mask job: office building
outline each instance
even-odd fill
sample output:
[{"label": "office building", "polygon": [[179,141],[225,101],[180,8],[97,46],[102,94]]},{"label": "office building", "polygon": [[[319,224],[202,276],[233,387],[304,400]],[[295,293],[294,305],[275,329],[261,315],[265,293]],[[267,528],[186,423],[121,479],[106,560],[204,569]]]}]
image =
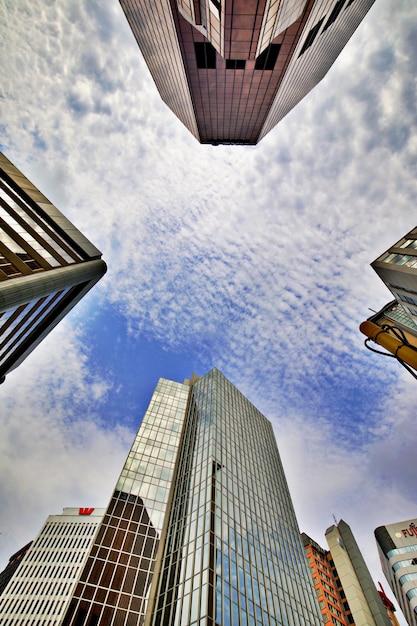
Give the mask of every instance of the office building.
[{"label": "office building", "polygon": [[417,226],[407,234],[374,261],[371,265],[374,270],[392,293],[397,301],[401,303],[401,310],[405,312],[410,319],[406,321],[406,330],[417,336],[415,329],[417,325]]},{"label": "office building", "polygon": [[135,626],[143,624],[157,626],[225,625],[234,626],[280,626],[284,624],[321,625],[321,616],[308,570],[292,504],[271,424],[217,369],[200,378],[194,377],[183,384],[164,379],[159,380],[119,479],[63,622],[63,626]]},{"label": "office building", "polygon": [[49,516],[18,568],[9,582],[0,598],[0,623],[4,626],[11,626],[59,624],[67,607],[90,548],[99,524],[103,517],[105,509],[81,508],[65,508],[62,515],[53,515]]},{"label": "office building", "polygon": [[383,572],[398,602],[407,621],[410,626],[417,626],[417,519],[411,519],[379,527],[375,531],[375,535]]},{"label": "office building", "polygon": [[401,330],[409,343],[417,347],[417,325],[404,307],[401,302],[394,300],[388,303],[379,311],[368,318],[368,321],[370,321],[382,328],[387,326],[397,328]]},{"label": "office building", "polygon": [[68,220],[61,213],[4,155],[0,153],[0,382],[4,381],[5,376],[19,365],[54,327],[106,272],[106,266],[99,250]]},{"label": "office building", "polygon": [[17,570],[30,547],[32,542],[29,542],[19,550],[13,554],[10,558],[8,563],[4,570],[0,574],[0,595],[2,594],[8,583]]},{"label": "office building", "polygon": [[257,2],[246,0],[158,0],[152,3],[145,0],[120,0],[128,21],[162,99],[200,143],[225,144],[256,144],[324,77],[372,5],[375,0],[262,0]]},{"label": "office building", "polygon": [[376,588],[350,527],[341,519],[340,522],[328,528],[325,535],[329,550],[325,550],[303,532],[302,537],[309,567],[320,606],[324,622],[338,626],[346,626],[351,623],[357,626],[391,626],[396,624],[396,618],[391,616],[395,610],[384,594],[384,599]]},{"label": "office building", "polygon": [[323,622],[333,624],[336,626],[346,626],[354,621],[352,616],[350,619],[351,612],[339,579],[335,571],[333,562],[329,551],[324,549],[305,533],[301,534],[310,571],[323,618]]}]

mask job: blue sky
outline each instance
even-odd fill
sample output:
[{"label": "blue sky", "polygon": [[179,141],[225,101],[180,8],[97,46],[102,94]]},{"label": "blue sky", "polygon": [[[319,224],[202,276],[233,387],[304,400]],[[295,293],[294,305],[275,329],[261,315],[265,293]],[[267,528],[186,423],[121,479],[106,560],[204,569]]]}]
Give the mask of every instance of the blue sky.
[{"label": "blue sky", "polygon": [[0,564],[35,534],[46,516],[68,506],[105,506],[158,376],[179,380],[217,367],[273,422],[300,526],[321,544],[334,515],[349,522],[376,580],[382,578],[372,532],[376,526],[416,516],[415,450],[417,441],[415,380],[395,362],[365,351],[358,324],[390,299],[390,294],[368,264],[416,224],[417,115],[416,110],[417,8],[413,0],[378,0],[325,79],[256,147],[200,146],[161,101],[118,3],[89,0],[0,0],[1,75],[0,121],[2,150],[102,251],[109,268],[107,275],[0,389]]}]

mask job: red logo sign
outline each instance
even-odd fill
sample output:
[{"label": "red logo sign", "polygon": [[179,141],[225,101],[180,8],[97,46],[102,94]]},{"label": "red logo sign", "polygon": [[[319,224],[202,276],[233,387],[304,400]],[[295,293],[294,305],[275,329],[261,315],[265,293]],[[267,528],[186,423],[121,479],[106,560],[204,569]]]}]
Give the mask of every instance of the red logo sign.
[{"label": "red logo sign", "polygon": [[90,515],[94,510],[94,508],[79,508],[79,515]]},{"label": "red logo sign", "polygon": [[417,536],[417,528],[416,526],[412,521],[409,526],[409,528],[403,529],[401,531],[404,537],[408,537],[408,536],[412,537],[413,536]]}]

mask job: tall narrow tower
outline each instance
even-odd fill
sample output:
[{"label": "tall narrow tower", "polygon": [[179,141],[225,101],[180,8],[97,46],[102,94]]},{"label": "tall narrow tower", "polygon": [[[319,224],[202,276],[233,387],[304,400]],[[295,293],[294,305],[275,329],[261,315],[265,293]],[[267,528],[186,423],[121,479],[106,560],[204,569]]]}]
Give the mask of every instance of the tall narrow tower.
[{"label": "tall narrow tower", "polygon": [[159,381],[119,479],[63,624],[67,626],[113,625],[182,626],[190,625],[277,626],[294,623],[321,625],[320,612],[309,573],[289,492],[270,422],[217,370],[213,369],[203,377],[182,384],[163,379]]}]

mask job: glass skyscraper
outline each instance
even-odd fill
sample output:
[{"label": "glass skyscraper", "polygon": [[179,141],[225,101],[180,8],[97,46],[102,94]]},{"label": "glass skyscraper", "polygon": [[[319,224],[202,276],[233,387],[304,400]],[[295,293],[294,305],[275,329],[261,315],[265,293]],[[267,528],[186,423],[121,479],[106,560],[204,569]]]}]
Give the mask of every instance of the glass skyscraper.
[{"label": "glass skyscraper", "polygon": [[173,625],[271,626],[320,625],[321,617],[307,565],[295,515],[271,424],[217,369],[200,378],[194,377],[182,384],[160,378],[119,479],[64,621],[65,626]]}]

